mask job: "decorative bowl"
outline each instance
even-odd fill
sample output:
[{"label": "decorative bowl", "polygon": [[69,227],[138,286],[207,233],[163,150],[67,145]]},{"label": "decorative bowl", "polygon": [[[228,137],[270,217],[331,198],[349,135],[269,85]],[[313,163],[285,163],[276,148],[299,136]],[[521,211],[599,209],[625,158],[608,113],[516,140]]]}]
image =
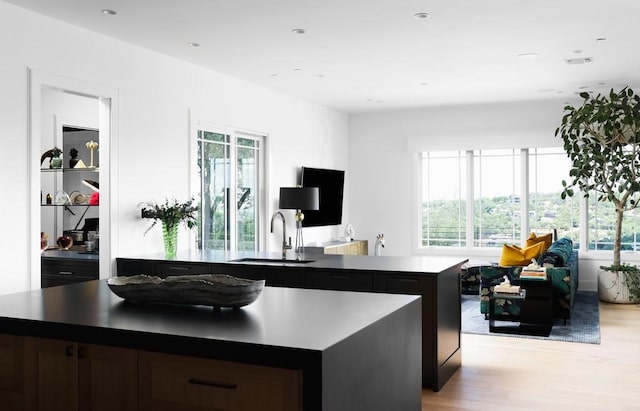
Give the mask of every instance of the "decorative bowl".
[{"label": "decorative bowl", "polygon": [[170,303],[174,304],[205,305],[216,307],[240,307],[250,304],[256,300],[264,288],[265,280],[251,280],[220,274],[169,276],[163,279],[156,276],[141,275],[112,277],[107,280],[108,285],[113,293],[128,301],[137,302]]}]

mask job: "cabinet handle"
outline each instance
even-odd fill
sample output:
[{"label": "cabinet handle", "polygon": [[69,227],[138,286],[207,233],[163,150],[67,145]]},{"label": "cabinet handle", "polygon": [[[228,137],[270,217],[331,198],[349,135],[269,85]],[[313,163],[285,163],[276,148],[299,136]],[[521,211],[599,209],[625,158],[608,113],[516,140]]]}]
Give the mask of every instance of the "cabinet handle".
[{"label": "cabinet handle", "polygon": [[170,266],[169,265],[168,270],[181,271],[189,271],[193,268],[189,267],[181,266]]},{"label": "cabinet handle", "polygon": [[398,278],[396,279],[392,279],[391,281],[399,282],[412,283],[416,283],[419,281],[416,279]]},{"label": "cabinet handle", "polygon": [[228,389],[233,390],[231,389],[236,389],[238,385],[234,383],[229,383],[212,381],[208,381],[195,378],[190,378],[188,381],[189,384],[200,385],[219,388]]},{"label": "cabinet handle", "polygon": [[79,347],[78,350],[78,356],[81,360],[82,359],[87,357],[87,348],[85,347]]},{"label": "cabinet handle", "polygon": [[347,275],[330,275],[327,277],[334,279],[351,279],[351,277]]},{"label": "cabinet handle", "polygon": [[69,345],[65,347],[65,353],[66,357],[73,357],[74,355],[74,349],[73,345]]},{"label": "cabinet handle", "polygon": [[73,272],[71,271],[59,271],[59,274],[64,275],[73,275]]}]

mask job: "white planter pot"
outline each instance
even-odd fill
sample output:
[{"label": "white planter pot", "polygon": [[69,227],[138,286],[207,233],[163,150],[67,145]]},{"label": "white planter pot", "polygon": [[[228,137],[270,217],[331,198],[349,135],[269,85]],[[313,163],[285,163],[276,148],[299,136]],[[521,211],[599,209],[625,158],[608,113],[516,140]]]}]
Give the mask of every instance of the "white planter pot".
[{"label": "white planter pot", "polygon": [[625,277],[623,272],[602,270],[598,270],[598,287],[599,299],[604,302],[626,304],[635,303],[630,299],[629,290],[625,281]]}]

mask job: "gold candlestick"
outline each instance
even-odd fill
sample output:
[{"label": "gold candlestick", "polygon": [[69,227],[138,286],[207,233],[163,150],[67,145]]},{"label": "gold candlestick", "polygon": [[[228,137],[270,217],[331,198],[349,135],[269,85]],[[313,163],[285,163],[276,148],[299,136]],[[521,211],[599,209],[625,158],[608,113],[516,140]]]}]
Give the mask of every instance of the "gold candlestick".
[{"label": "gold candlestick", "polygon": [[98,146],[98,143],[92,140],[86,143],[86,147],[90,150],[90,163],[89,167],[95,167],[94,162],[94,148],[95,150]]}]

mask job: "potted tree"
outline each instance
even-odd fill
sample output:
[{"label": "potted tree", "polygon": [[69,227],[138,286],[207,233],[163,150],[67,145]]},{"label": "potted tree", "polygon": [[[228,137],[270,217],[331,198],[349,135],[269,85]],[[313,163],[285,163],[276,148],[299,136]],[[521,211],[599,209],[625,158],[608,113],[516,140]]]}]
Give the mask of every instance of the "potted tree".
[{"label": "potted tree", "polygon": [[562,199],[573,196],[576,186],[585,197],[594,196],[600,201],[613,203],[615,211],[615,232],[613,244],[613,260],[611,266],[602,266],[598,276],[600,300],[625,303],[640,301],[640,288],[639,271],[636,266],[621,263],[620,257],[622,234],[622,224],[625,213],[638,207],[640,190],[640,98],[630,88],[626,87],[618,92],[611,90],[608,95],[579,93],[584,100],[581,107],[565,106],[561,124],[555,131],[556,136],[560,135],[564,143],[564,149],[572,163],[569,182],[563,181]]}]

